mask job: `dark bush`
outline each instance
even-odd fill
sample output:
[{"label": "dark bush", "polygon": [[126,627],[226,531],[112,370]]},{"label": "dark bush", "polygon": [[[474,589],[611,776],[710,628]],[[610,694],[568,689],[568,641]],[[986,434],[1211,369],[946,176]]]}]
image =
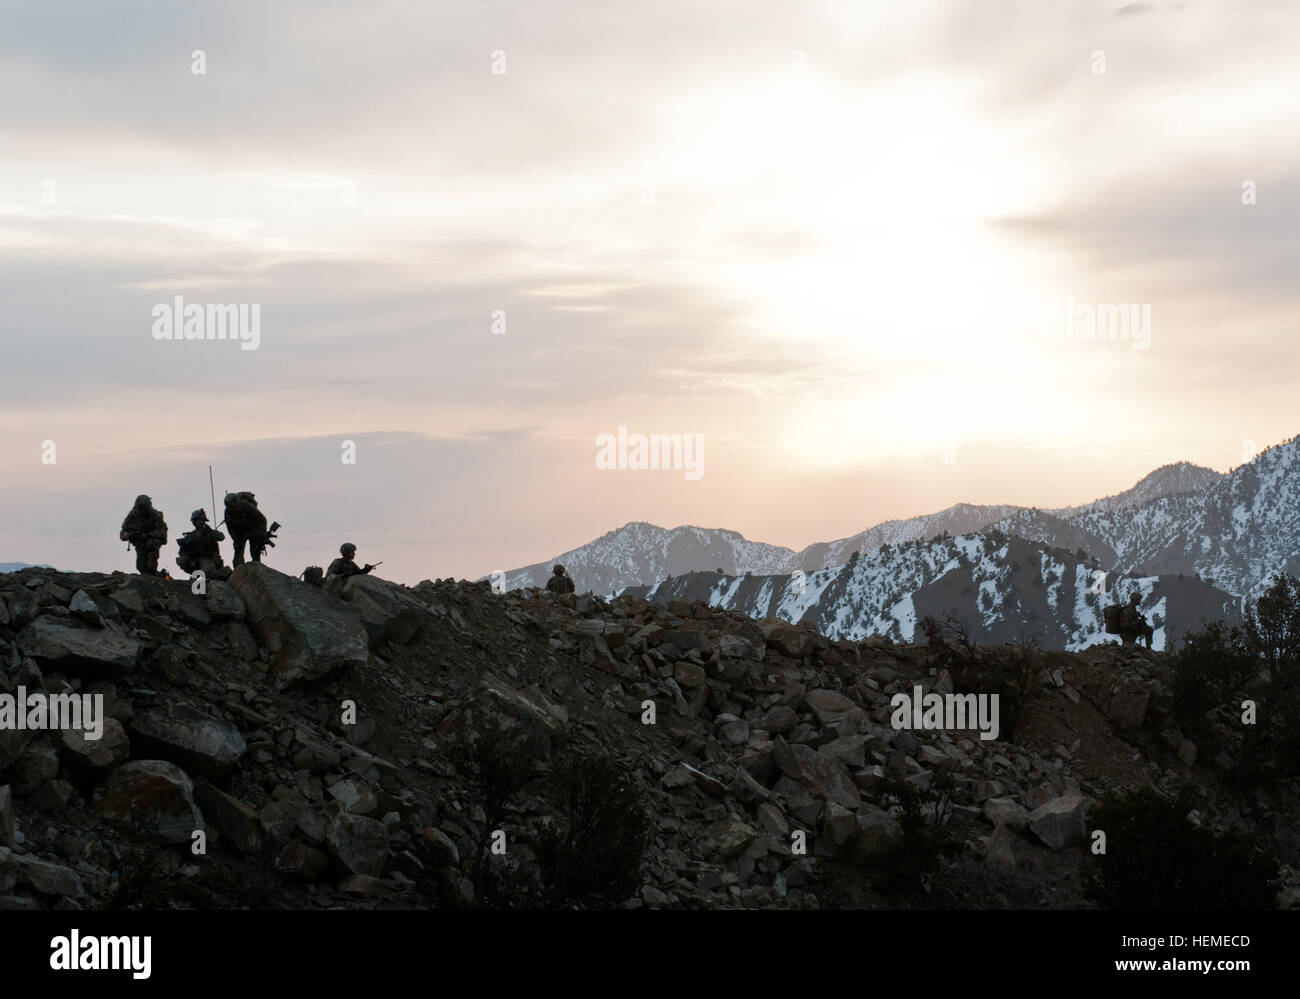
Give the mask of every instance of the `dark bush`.
[{"label": "dark bush", "polygon": [[943,857],[960,852],[960,845],[951,834],[948,825],[955,781],[950,771],[932,771],[930,788],[922,789],[900,777],[891,777],[882,784],[882,802],[886,807],[898,805],[901,840],[885,860],[882,888],[889,893],[914,891],[922,887],[937,869]]},{"label": "dark bush", "polygon": [[485,868],[492,832],[502,826],[508,812],[516,803],[520,794],[532,777],[532,756],[517,739],[494,729],[469,742],[457,746],[450,754],[451,759],[468,784],[471,801],[482,808],[485,818],[479,833],[473,857],[469,858],[467,872],[475,882],[479,900],[489,905],[493,899],[493,879],[485,876]]},{"label": "dark bush", "polygon": [[1031,636],[1024,640],[1026,645],[1009,647],[1006,655],[995,657],[987,649],[981,657],[954,664],[950,669],[954,691],[961,694],[998,694],[999,720],[999,738],[1014,742],[1018,725],[1027,704],[1034,692],[1037,673]]},{"label": "dark bush", "polygon": [[643,792],[620,764],[604,755],[572,756],[561,760],[551,778],[559,799],[558,821],[539,835],[535,846],[545,899],[549,905],[613,906],[621,903],[637,892],[641,883],[640,865],[652,831]]},{"label": "dark bush", "polygon": [[1103,909],[1233,910],[1274,908],[1279,872],[1276,858],[1252,838],[1233,830],[1217,833],[1193,823],[1188,817],[1193,803],[1191,792],[1185,788],[1177,799],[1169,800],[1149,788],[1107,800],[1090,815],[1090,826],[1106,834],[1106,854],[1092,856],[1093,867],[1084,876],[1085,895]]},{"label": "dark bush", "polygon": [[1237,627],[1229,628],[1221,622],[1213,622],[1200,632],[1189,633],[1175,657],[1175,676],[1173,685],[1174,707],[1180,728],[1205,747],[1210,732],[1206,716],[1207,712],[1226,703],[1234,692],[1259,669],[1260,664],[1248,647],[1245,633]]}]

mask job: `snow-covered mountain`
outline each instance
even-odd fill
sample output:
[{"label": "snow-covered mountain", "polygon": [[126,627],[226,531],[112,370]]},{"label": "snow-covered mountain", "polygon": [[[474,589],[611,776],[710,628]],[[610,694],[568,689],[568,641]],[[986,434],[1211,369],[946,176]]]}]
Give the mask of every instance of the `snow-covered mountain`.
[{"label": "snow-covered mountain", "polygon": [[[1119,575],[1194,574],[1237,596],[1257,597],[1276,571],[1300,574],[1300,438],[1294,438],[1270,448],[1226,476],[1191,465],[1172,465],[1159,469],[1127,492],[1086,505],[1056,511],[1020,510],[994,525],[998,529],[1048,546],[1080,549],[1099,560],[1103,569]],[[1185,486],[1202,486],[1189,492]]]},{"label": "snow-covered mountain", "polygon": [[[1157,507],[1149,513],[1134,515],[1126,511],[1184,495],[1216,482],[1223,477],[1213,470],[1185,463],[1162,466],[1122,493],[1073,507],[1046,511],[1012,505],[956,505],[936,513],[884,522],[849,537],[811,544],[801,550],[752,541],[731,530],[690,526],[667,529],[643,522],[633,522],[543,562],[505,572],[506,589],[544,585],[555,563],[563,564],[582,590],[611,595],[629,586],[648,585],[667,576],[697,571],[721,570],[730,574],[783,574],[799,569],[809,572],[846,563],[854,551],[865,554],[886,545],[899,545],[947,534],[956,535],[980,531],[993,524],[1006,532],[1072,551],[1081,548],[1110,566],[1125,552],[1127,564],[1140,564],[1168,546],[1177,534],[1173,524],[1186,512],[1176,501],[1172,510]],[[1152,521],[1141,530],[1128,527],[1134,516]]]},{"label": "snow-covered mountain", "polygon": [[1178,462],[1165,465],[1151,472],[1131,488],[1115,495],[1099,499],[1087,504],[1050,511],[1059,515],[1085,511],[1112,512],[1131,507],[1145,505],[1163,497],[1203,493],[1225,476],[1221,473],[1206,467],[1184,462]]},{"label": "snow-covered mountain", "polygon": [[1221,588],[1240,595],[1257,596],[1267,587],[1270,578],[1280,571],[1300,576],[1300,436],[1270,448],[1215,483],[1193,504],[1188,517],[1166,545],[1134,568],[1162,572],[1195,572]]},{"label": "snow-covered mountain", "polygon": [[563,564],[582,590],[611,595],[629,586],[648,585],[667,576],[707,568],[718,568],[731,573],[750,571],[773,573],[787,572],[799,567],[792,562],[796,554],[788,548],[750,541],[735,531],[684,526],[669,530],[644,522],[632,522],[576,549],[565,552],[547,561],[507,572],[505,582],[506,589],[545,585],[555,563]]},{"label": "snow-covered mountain", "polygon": [[864,553],[875,550],[886,544],[897,545],[930,538],[947,533],[954,535],[977,531],[1021,508],[1007,505],[973,505],[964,503],[955,505],[940,512],[906,519],[887,521],[852,536],[827,543],[815,543],[803,549],[797,556],[792,568],[799,568],[807,572],[847,562],[854,551]]},{"label": "snow-covered mountain", "polygon": [[652,600],[699,599],[758,618],[775,617],[806,623],[832,638],[858,639],[878,633],[902,642],[920,639],[919,623],[928,616],[942,622],[950,615],[962,622],[970,636],[981,644],[1033,640],[1044,648],[1075,650],[1118,638],[1104,634],[1103,607],[1126,602],[1133,591],[1142,594],[1141,610],[1155,629],[1153,647],[1159,651],[1210,620],[1240,620],[1240,600],[1190,575],[1123,577],[1102,573],[1070,552],[991,531],[883,547],[841,566],[803,574],[733,576],[698,572],[665,579],[653,587],[629,590]]},{"label": "snow-covered mountain", "polygon": [[732,530],[682,526],[669,530],[644,522],[632,522],[580,547],[543,562],[506,572],[505,589],[544,585],[554,564],[563,564],[582,590],[611,595],[629,586],[648,585],[667,576],[696,571],[717,569],[734,574],[752,573],[775,574],[814,570],[847,562],[854,551],[872,551],[885,544],[899,544],[946,533],[961,533],[976,530],[1018,509],[1011,506],[980,506],[960,504],[943,511],[906,520],[888,521],[853,536],[829,542],[814,543],[797,552],[787,547],[751,541]]},{"label": "snow-covered mountain", "polygon": [[1099,608],[1125,600],[1135,587],[1142,594],[1148,619],[1157,626],[1156,646],[1210,619],[1238,620],[1245,599],[1257,597],[1278,570],[1300,575],[1300,438],[1291,438],[1225,475],[1187,462],[1165,465],[1120,494],[1061,509],[958,505],[935,514],[881,524],[851,537],[811,545],[801,551],[749,541],[733,531],[683,527],[668,531],[645,523],[631,524],[556,559],[507,574],[507,586],[543,585],[553,561],[565,562],[581,590],[612,594],[627,588],[655,599],[700,598],[756,616],[806,620],[831,637],[860,637],[875,632],[910,639],[920,618],[954,613],[983,641],[1003,641],[1033,635],[1046,647],[1075,649],[1103,639]]}]

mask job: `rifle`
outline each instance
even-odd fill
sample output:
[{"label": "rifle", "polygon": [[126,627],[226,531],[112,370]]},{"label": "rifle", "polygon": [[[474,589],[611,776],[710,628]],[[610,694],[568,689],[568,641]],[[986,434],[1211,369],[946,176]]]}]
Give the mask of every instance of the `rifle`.
[{"label": "rifle", "polygon": [[256,547],[256,559],[260,559],[262,552],[267,548],[275,548],[275,538],[276,532],[283,526],[278,522],[272,522],[267,530],[259,540],[250,543]]},{"label": "rifle", "polygon": [[379,566],[383,564],[382,560],[380,563],[371,564],[367,563],[365,567],[361,570],[362,574],[367,574]]}]

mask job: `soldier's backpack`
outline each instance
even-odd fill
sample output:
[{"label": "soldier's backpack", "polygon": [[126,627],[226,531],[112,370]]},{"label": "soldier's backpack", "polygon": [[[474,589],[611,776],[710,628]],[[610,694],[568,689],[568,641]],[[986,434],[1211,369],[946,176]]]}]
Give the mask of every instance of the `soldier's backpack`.
[{"label": "soldier's backpack", "polygon": [[266,518],[258,508],[253,494],[248,492],[226,494],[225,501],[225,521],[234,534],[244,537],[254,537],[266,531],[267,526]]},{"label": "soldier's backpack", "polygon": [[1104,608],[1104,618],[1105,632],[1108,634],[1119,634],[1122,617],[1123,608],[1117,604],[1113,604]]},{"label": "soldier's backpack", "polygon": [[167,524],[160,513],[157,518],[157,524],[161,533],[160,546],[167,544],[168,536]]},{"label": "soldier's backpack", "polygon": [[310,566],[305,569],[301,575],[302,580],[310,585],[322,587],[324,579],[324,571],[322,567],[318,566]]}]

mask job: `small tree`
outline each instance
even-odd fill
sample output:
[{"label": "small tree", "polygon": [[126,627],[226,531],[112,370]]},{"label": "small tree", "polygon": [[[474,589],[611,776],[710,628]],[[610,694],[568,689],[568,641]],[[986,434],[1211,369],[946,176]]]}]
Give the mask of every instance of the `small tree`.
[{"label": "small tree", "polygon": [[490,879],[483,878],[492,832],[501,827],[506,816],[531,778],[532,756],[520,741],[497,729],[491,729],[477,738],[457,746],[450,754],[452,761],[466,779],[472,799],[482,808],[485,817],[467,871],[486,901],[493,893]]},{"label": "small tree", "polygon": [[1175,711],[1181,728],[1199,742],[1208,738],[1207,712],[1225,703],[1258,668],[1258,663],[1248,646],[1246,633],[1236,627],[1229,628],[1221,622],[1211,622],[1200,632],[1188,633],[1176,655],[1173,689]]},{"label": "small tree", "polygon": [[1270,746],[1293,763],[1296,742],[1287,726],[1294,724],[1300,714],[1295,681],[1300,672],[1300,580],[1287,575],[1277,574],[1266,592],[1246,612],[1244,628],[1247,647],[1256,661],[1262,664],[1267,673],[1268,683],[1267,699],[1259,709],[1256,725],[1248,732],[1238,765],[1238,776],[1244,779],[1254,776],[1263,751]]},{"label": "small tree", "polygon": [[882,785],[881,797],[884,803],[898,807],[901,838],[885,860],[883,889],[888,892],[905,892],[921,888],[937,869],[943,857],[960,852],[960,845],[947,827],[956,780],[949,770],[932,771],[929,789],[922,789],[900,777],[889,777]]},{"label": "small tree", "polygon": [[620,904],[639,889],[641,860],[650,840],[652,828],[641,789],[623,767],[605,755],[571,756],[561,761],[553,775],[553,783],[559,795],[558,823],[539,834],[535,848],[546,900],[553,906],[580,904],[603,906]]}]

